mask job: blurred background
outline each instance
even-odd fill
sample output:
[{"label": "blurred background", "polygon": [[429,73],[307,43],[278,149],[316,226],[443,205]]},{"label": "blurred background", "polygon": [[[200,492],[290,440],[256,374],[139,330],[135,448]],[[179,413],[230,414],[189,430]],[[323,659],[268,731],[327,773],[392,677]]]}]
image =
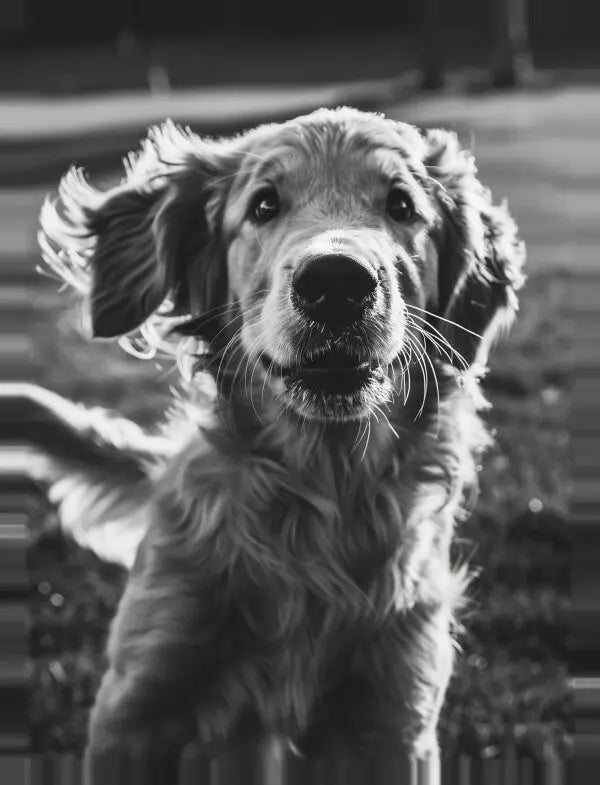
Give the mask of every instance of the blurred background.
[{"label": "blurred background", "polygon": [[[585,723],[580,734],[588,751],[597,748],[600,640],[592,555],[596,550],[593,403],[597,398],[599,361],[591,326],[599,297],[600,59],[593,5],[584,0],[518,0],[403,0],[355,4],[347,1],[189,3],[183,0],[105,0],[100,4],[69,0],[2,0],[0,7],[0,261],[3,315],[9,329],[4,343],[8,369],[79,401],[116,407],[142,424],[153,423],[177,378],[168,362],[136,360],[111,343],[89,345],[78,333],[79,316],[68,294],[41,271],[35,236],[39,206],[71,163],[83,165],[99,183],[118,176],[121,157],[136,146],[147,125],[169,116],[201,133],[232,133],[268,119],[282,119],[324,105],[352,104],[420,125],[452,127],[478,158],[481,176],[498,200],[507,198],[528,247],[528,280],[517,325],[495,352],[484,388],[494,407],[486,417],[497,439],[481,468],[481,496],[475,515],[460,528],[456,556],[481,568],[464,621],[463,646],[441,725],[443,751],[494,759],[508,752],[565,757],[571,747],[576,715]],[[0,581],[4,602],[1,618],[14,639],[24,613],[27,620],[26,650],[12,652],[0,675],[9,713],[2,719],[6,749],[77,752],[84,741],[85,719],[103,666],[102,651],[108,624],[120,596],[124,575],[60,535],[52,510],[28,484],[13,477],[7,508],[18,526],[4,530],[6,568]],[[571,579],[574,533],[581,544],[582,585],[576,589]],[[583,444],[577,477],[570,477],[570,453]],[[13,567],[26,541],[27,572]]]}]

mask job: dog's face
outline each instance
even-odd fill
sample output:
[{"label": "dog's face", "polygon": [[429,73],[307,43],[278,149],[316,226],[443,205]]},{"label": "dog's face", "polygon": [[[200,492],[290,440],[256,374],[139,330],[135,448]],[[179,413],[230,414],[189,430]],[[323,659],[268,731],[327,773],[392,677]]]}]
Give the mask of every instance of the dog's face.
[{"label": "dog's face", "polygon": [[228,249],[229,298],[239,304],[242,314],[241,340],[251,361],[259,363],[276,393],[305,417],[336,418],[360,416],[390,398],[395,370],[407,353],[407,305],[423,308],[437,300],[437,254],[431,231],[440,217],[435,204],[410,166],[410,150],[391,124],[371,116],[366,123],[362,117],[351,125],[310,121],[275,129],[254,148],[250,169],[240,174],[229,192],[222,222]]},{"label": "dog's face", "polygon": [[130,168],[127,181],[103,199],[76,176],[61,187],[66,219],[48,205],[42,222],[47,237],[69,250],[65,237],[76,216],[84,220],[90,236],[80,253],[91,266],[91,310],[95,334],[117,335],[138,327],[168,296],[177,312],[201,319],[212,340],[227,350],[241,351],[246,367],[268,384],[280,401],[306,418],[345,419],[361,417],[389,401],[415,356],[423,367],[429,349],[424,336],[451,361],[468,367],[483,350],[501,315],[514,309],[523,255],[507,212],[494,207],[476,177],[472,159],[459,149],[455,136],[446,132],[423,132],[380,116],[345,109],[323,110],[284,124],[264,126],[237,139],[207,143],[167,126],[152,136],[141,157]]}]

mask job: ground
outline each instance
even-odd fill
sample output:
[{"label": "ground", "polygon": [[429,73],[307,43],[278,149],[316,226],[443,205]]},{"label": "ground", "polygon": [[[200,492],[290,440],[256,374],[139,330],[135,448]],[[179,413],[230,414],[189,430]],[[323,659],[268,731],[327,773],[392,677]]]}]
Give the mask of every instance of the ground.
[{"label": "ground", "polygon": [[[486,418],[495,436],[495,445],[482,461],[480,498],[474,515],[459,528],[456,556],[479,570],[463,620],[462,649],[442,720],[441,735],[444,751],[460,750],[491,755],[509,746],[538,753],[548,746],[563,752],[568,745],[571,698],[567,681],[570,545],[567,523],[567,413],[570,353],[567,292],[571,275],[586,275],[595,286],[596,245],[600,231],[590,206],[589,191],[599,181],[600,164],[590,156],[596,125],[599,91],[592,87],[512,95],[440,97],[387,108],[391,115],[425,124],[453,126],[478,157],[482,176],[498,198],[506,196],[528,244],[530,278],[522,296],[522,307],[511,336],[497,347],[484,387],[493,406]],[[31,700],[31,724],[36,750],[72,749],[83,742],[84,721],[102,665],[101,653],[106,630],[122,587],[123,574],[82,551],[58,534],[51,510],[43,521],[35,521],[35,537],[28,556],[33,592],[30,649],[34,667],[34,687]],[[77,334],[77,318],[51,282],[40,280],[30,291],[30,338],[39,381],[76,399],[118,407],[141,422],[151,422],[174,378],[168,367],[128,357],[112,344],[89,345]],[[34,204],[40,190],[21,190],[15,204]],[[35,257],[28,244],[20,263],[33,265]],[[0,192],[7,203],[15,195]]]}]

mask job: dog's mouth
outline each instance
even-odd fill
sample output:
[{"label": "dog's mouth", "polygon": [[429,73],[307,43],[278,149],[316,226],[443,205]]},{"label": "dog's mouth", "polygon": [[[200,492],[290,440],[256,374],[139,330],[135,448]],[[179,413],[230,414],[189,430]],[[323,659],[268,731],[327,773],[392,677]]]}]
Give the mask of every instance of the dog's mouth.
[{"label": "dog's mouth", "polygon": [[386,376],[382,364],[374,360],[367,360],[357,354],[342,349],[332,348],[315,352],[301,358],[298,364],[286,366],[279,364],[264,354],[261,358],[262,365],[272,377],[283,382],[284,396],[306,416],[312,416],[342,418],[359,416],[365,412],[369,401],[380,398],[376,391],[381,388],[382,392],[386,385]]},{"label": "dog's mouth", "polygon": [[377,374],[383,372],[380,365],[362,359],[358,356],[342,350],[333,349],[320,351],[302,359],[298,365],[285,366],[278,364],[265,355],[261,359],[264,366],[272,373],[281,378],[289,385],[298,384],[307,389],[315,392],[335,394],[352,394],[368,383]]}]

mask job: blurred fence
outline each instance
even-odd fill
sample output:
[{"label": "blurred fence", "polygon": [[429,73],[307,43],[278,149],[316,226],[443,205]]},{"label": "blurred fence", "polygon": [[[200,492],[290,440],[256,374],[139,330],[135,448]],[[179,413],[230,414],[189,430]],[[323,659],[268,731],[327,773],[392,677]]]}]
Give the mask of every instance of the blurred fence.
[{"label": "blurred fence", "polygon": [[[441,781],[426,765],[402,757],[373,760],[323,760],[309,763],[296,756],[283,757],[275,751],[262,755],[248,753],[208,758],[197,745],[190,745],[182,756],[178,780],[164,785],[567,785],[566,761],[553,752],[539,758],[519,756],[516,751],[501,757],[477,758],[464,755],[442,759]],[[85,778],[81,759],[74,755],[40,755],[22,759],[0,758],[0,778],[3,783],[35,785],[148,785],[148,761],[111,755],[95,761],[91,772]]]}]

